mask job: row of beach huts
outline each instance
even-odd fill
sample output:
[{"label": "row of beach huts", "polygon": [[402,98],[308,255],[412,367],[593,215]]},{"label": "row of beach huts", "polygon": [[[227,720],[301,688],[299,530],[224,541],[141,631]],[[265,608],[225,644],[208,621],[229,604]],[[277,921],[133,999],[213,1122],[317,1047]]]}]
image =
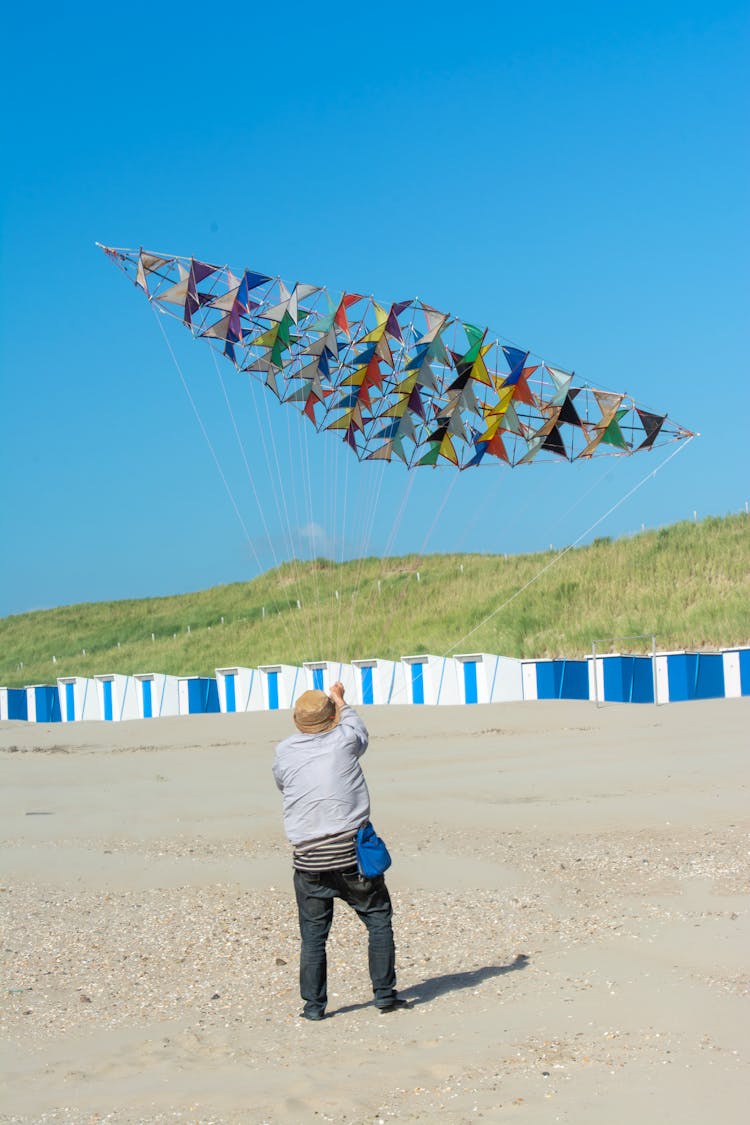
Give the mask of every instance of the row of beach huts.
[{"label": "row of beach huts", "polygon": [[566,699],[606,702],[657,703],[750,695],[750,648],[735,648],[714,652],[667,652],[645,655],[593,654],[580,660],[551,659],[521,660],[483,653],[441,657],[426,654],[402,657],[399,661],[376,659],[308,662],[299,667],[281,664],[217,669],[215,677],[181,676],[152,673],[59,677],[56,683],[16,688],[0,687],[0,720],[21,720],[43,723],[89,720],[111,721],[217,712],[223,713],[289,709],[298,695],[309,687],[325,690],[339,679],[345,686],[347,700],[356,705],[385,704],[448,705],[535,700]]}]

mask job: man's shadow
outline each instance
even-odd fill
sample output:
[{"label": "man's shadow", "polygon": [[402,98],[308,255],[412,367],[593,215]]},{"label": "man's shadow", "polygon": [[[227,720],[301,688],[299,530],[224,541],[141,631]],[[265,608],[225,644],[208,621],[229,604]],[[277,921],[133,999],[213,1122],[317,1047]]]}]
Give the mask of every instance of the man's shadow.
[{"label": "man's shadow", "polygon": [[442,975],[428,979],[420,983],[399,991],[399,996],[414,1005],[427,1003],[449,992],[475,987],[488,979],[526,968],[530,962],[526,954],[520,954],[508,965],[488,966],[473,970]]},{"label": "man's shadow", "polygon": [[[442,975],[426,979],[420,983],[398,990],[398,994],[401,999],[407,1000],[411,1007],[430,1002],[438,997],[451,992],[475,987],[489,979],[529,967],[529,957],[525,954],[519,954],[510,964],[502,965],[488,966],[473,970]],[[330,1015],[347,1013],[372,1006],[368,1003],[347,1005],[337,1009]]]}]

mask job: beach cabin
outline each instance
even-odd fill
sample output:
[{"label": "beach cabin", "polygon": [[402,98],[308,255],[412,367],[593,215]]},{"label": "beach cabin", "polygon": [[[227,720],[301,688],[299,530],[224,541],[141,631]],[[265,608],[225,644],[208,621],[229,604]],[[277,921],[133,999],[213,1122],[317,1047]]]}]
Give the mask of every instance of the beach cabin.
[{"label": "beach cabin", "polygon": [[352,702],[363,705],[378,704],[388,704],[392,702],[406,702],[406,683],[404,673],[404,665],[400,662],[373,658],[351,661],[354,674],[354,690]]},{"label": "beach cabin", "polygon": [[737,648],[722,651],[722,656],[724,680],[724,692],[726,698],[736,698],[750,695],[750,648]]},{"label": "beach cabin", "polygon": [[261,688],[264,710],[291,709],[297,696],[305,690],[303,671],[298,667],[279,664],[258,667],[261,678]]},{"label": "beach cabin", "polygon": [[28,714],[27,693],[25,688],[15,688],[0,687],[0,720],[27,720]]},{"label": "beach cabin", "polygon": [[26,688],[28,722],[61,722],[61,715],[60,700],[57,685],[33,685]]},{"label": "beach cabin", "polygon": [[589,698],[601,702],[654,703],[654,666],[651,656],[623,654],[603,654],[597,655],[595,663],[593,656],[587,656]]},{"label": "beach cabin", "polygon": [[218,693],[219,707],[223,713],[245,712],[264,709],[261,678],[258,669],[236,666],[216,670],[216,680]]},{"label": "beach cabin", "polygon": [[95,681],[86,677],[60,677],[57,681],[60,705],[61,721],[68,722],[96,719],[100,718]]},{"label": "beach cabin", "polygon": [[353,703],[356,684],[356,679],[354,670],[351,664],[333,661],[313,661],[303,663],[303,685],[302,690],[316,689],[327,692],[331,684],[341,681],[344,686],[345,694]]},{"label": "beach cabin", "polygon": [[[440,703],[459,703],[464,704],[519,701],[523,699],[522,669],[521,660],[486,653],[456,654],[445,668],[443,689],[440,696]],[[455,678],[451,683],[451,672]]]},{"label": "beach cabin", "polygon": [[105,721],[122,721],[139,717],[136,693],[136,686],[131,676],[119,674],[96,674],[94,678],[96,688],[99,718]]},{"label": "beach cabin", "polygon": [[[436,705],[442,701],[441,696],[444,690],[445,673],[450,658],[426,654],[401,657],[405,672],[405,688],[403,698],[393,697],[392,703],[404,703]],[[455,670],[451,668],[448,678],[449,686],[445,690],[448,702],[457,702],[455,684],[456,677]]]},{"label": "beach cabin", "polygon": [[159,673],[138,673],[133,676],[135,688],[137,712],[137,718],[147,718],[179,715],[178,677]]},{"label": "beach cabin", "polygon": [[522,662],[523,700],[570,699],[589,700],[589,674],[586,660],[541,659]]},{"label": "beach cabin", "polygon": [[178,677],[178,702],[180,715],[214,713],[219,712],[219,702],[216,678],[194,676]]},{"label": "beach cabin", "polygon": [[725,693],[723,653],[671,651],[656,654],[654,662],[657,691],[657,699],[659,703],[723,697]]}]

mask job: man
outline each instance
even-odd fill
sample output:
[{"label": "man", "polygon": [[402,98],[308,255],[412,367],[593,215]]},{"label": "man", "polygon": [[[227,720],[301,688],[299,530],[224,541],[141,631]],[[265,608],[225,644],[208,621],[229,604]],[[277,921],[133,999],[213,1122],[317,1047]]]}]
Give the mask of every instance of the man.
[{"label": "man", "polygon": [[370,797],[359,760],[368,746],[368,732],[355,710],[345,703],[343,683],[336,682],[328,695],[321,691],[306,691],[295,702],[293,718],[299,732],[278,744],[273,765],[273,776],[283,796],[284,830],[293,847],[294,883],[301,935],[300,984],[304,1018],[315,1021],[324,1019],[327,1002],[326,943],[333,919],[333,898],[340,897],[356,911],[368,930],[370,974],[376,1007],[383,1013],[409,1006],[397,996],[391,900],[383,876],[367,879],[358,874],[355,846],[356,831],[370,819]]}]

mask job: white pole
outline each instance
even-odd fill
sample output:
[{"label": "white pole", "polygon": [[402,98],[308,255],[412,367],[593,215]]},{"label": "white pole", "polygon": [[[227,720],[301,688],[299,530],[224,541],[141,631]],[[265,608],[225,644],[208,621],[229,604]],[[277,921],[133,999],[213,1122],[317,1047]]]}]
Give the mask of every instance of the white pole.
[{"label": "white pole", "polygon": [[594,692],[594,698],[596,707],[599,708],[598,677],[596,649],[596,641],[592,641],[593,672]]}]

